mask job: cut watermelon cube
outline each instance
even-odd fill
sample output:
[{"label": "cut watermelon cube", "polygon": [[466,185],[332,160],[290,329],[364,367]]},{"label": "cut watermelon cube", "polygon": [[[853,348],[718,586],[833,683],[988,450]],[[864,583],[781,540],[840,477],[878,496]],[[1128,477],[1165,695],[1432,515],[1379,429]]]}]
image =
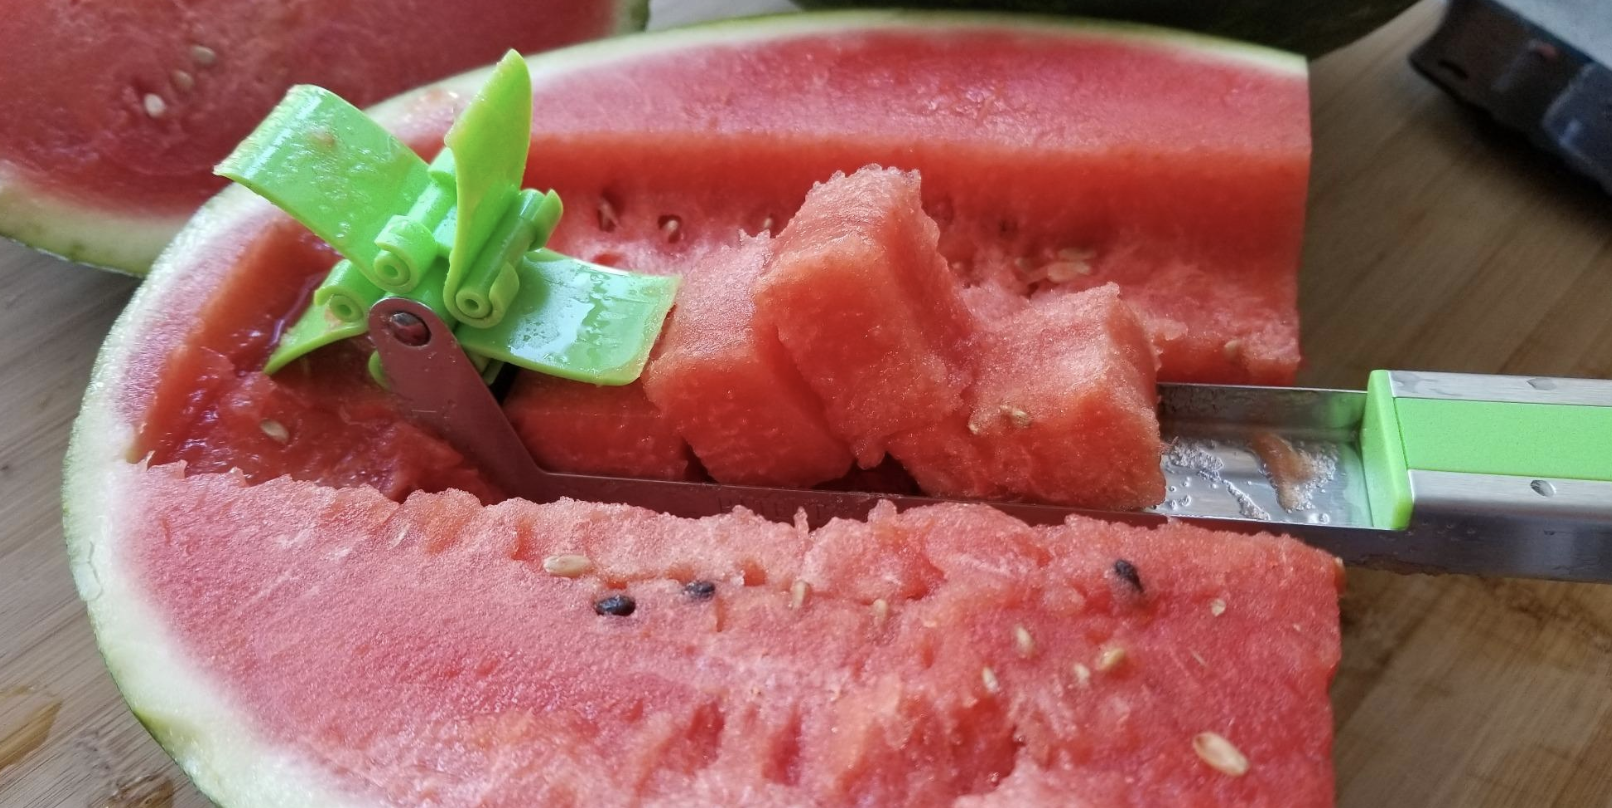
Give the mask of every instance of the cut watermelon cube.
[{"label": "cut watermelon cube", "polygon": [[853,463],[848,447],[830,432],[819,401],[793,366],[771,326],[757,322],[751,287],[771,256],[772,240],[763,235],[707,255],[692,263],[668,326],[643,377],[644,392],[684,438],[715,481],[738,484],[808,486],[841,477]]},{"label": "cut watermelon cube", "polygon": [[848,443],[863,469],[879,464],[890,436],[931,425],[961,411],[969,376],[965,354],[972,323],[961,295],[960,283],[937,251],[938,228],[922,209],[918,174],[869,166],[849,176],[839,174],[809,191],[802,207],[778,237],[775,260],[755,286],[757,311],[776,325],[777,333],[803,377],[823,401],[829,425]]},{"label": "cut watermelon cube", "polygon": [[534,373],[521,373],[504,402],[504,411],[539,466],[551,471],[676,480],[698,479],[701,475],[688,446],[672,424],[646,397],[641,382],[615,387],[598,386]]},{"label": "cut watermelon cube", "polygon": [[1011,497],[1087,507],[1134,509],[1154,505],[1163,499],[1165,482],[1158,461],[1160,446],[1155,389],[1156,357],[1148,334],[1134,312],[1121,300],[1118,287],[1110,285],[1085,292],[1038,296],[1026,308],[984,328],[973,350],[975,382],[968,392],[968,411],[931,426],[896,437],[890,451],[930,494],[971,498]]}]

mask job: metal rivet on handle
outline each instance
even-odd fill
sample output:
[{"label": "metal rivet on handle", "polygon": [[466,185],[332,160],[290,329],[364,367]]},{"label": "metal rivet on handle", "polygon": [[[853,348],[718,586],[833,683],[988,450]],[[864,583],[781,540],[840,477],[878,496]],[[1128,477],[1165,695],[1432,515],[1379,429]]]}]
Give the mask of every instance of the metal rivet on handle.
[{"label": "metal rivet on handle", "polygon": [[393,336],[400,344],[412,347],[421,347],[428,343],[431,338],[430,330],[418,316],[405,311],[398,311],[389,316],[388,325]]}]

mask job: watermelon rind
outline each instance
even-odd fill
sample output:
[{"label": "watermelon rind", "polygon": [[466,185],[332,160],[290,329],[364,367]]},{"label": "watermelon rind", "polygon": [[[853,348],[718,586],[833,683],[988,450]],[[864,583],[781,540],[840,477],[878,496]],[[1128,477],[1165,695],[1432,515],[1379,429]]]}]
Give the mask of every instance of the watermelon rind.
[{"label": "watermelon rind", "polygon": [[1085,16],[1123,19],[1205,32],[1209,34],[1254,42],[1315,57],[1348,45],[1385,24],[1413,4],[1417,0],[1351,0],[1345,3],[1310,3],[1291,0],[1228,0],[1219,3],[1193,0],[895,0],[796,0],[803,8],[829,8],[905,7],[937,10],[964,9]]},{"label": "watermelon rind", "polygon": [[[76,263],[135,276],[145,276],[160,253],[191,217],[195,211],[157,211],[112,207],[64,193],[16,171],[0,157],[0,236]],[[615,0],[617,24],[614,33],[618,36],[643,31],[650,15],[649,0]]]},{"label": "watermelon rind", "polygon": [[151,262],[191,216],[186,212],[164,214],[110,209],[66,198],[40,187],[0,163],[0,235],[38,250],[75,262],[131,275],[143,275]]},{"label": "watermelon rind", "polygon": [[[131,381],[131,371],[150,357],[159,332],[188,327],[176,310],[194,310],[196,295],[208,292],[207,281],[191,271],[201,264],[234,261],[254,235],[282,217],[271,205],[236,185],[221,192],[196,212],[167,246],[112,329],[98,357],[71,438],[64,469],[64,529],[72,572],[110,674],[137,718],[203,792],[220,805],[287,806],[343,806],[348,799],[324,775],[255,734],[248,718],[232,708],[220,686],[183,661],[183,654],[158,613],[120,563],[123,503],[137,496],[143,460],[135,453],[138,415],[150,403],[149,381]],[[1285,73],[1306,71],[1302,57],[1260,46],[1132,24],[977,13],[862,11],[783,15],[723,21],[638,36],[604,40],[528,57],[534,85],[560,80],[570,71],[644,54],[848,30],[899,28],[949,35],[970,28],[1008,29],[1029,36],[1119,39]],[[482,84],[487,70],[482,68],[398,96],[371,109],[371,114],[395,131],[407,132],[423,98],[449,92],[465,97]],[[32,234],[38,244],[55,244],[61,253],[137,272],[132,256],[94,250],[66,235],[73,226],[117,220],[84,218],[81,208],[57,207],[55,211],[81,217]],[[139,219],[119,224],[128,233],[152,232]],[[48,209],[35,199],[32,210]]]}]

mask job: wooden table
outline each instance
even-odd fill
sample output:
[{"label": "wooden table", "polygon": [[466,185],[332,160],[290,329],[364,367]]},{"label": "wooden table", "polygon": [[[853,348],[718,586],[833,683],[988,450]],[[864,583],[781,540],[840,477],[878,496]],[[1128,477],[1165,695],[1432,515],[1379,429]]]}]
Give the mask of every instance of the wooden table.
[{"label": "wooden table", "polygon": [[[1307,384],[1357,386],[1377,367],[1612,377],[1612,199],[1449,101],[1407,67],[1405,56],[1435,23],[1438,6],[1423,2],[1383,32],[1314,64],[1315,161],[1303,287]],[[1612,806],[1612,587],[1450,577],[1412,577],[1352,570],[1343,611],[1345,654],[1334,688],[1338,792],[1344,806]],[[123,706],[103,668],[65,564],[59,517],[60,458],[97,345],[135,284],[130,279],[67,265],[13,245],[0,244],[0,533],[0,806],[206,805]]]}]

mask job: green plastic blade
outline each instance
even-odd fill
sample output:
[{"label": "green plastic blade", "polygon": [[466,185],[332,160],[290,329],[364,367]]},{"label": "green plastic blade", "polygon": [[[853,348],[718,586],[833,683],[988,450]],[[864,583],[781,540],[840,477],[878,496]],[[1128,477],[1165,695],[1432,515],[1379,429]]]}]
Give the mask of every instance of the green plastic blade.
[{"label": "green plastic blade", "polygon": [[559,197],[552,193],[544,194],[528,189],[519,193],[481,249],[479,255],[464,268],[464,273],[449,300],[450,308],[466,325],[482,328],[494,326],[503,318],[519,287],[518,265],[531,246],[545,244],[563,212]]},{"label": "green plastic blade", "polygon": [[466,350],[540,372],[599,385],[626,385],[639,378],[678,289],[680,279],[628,273],[596,265],[544,249],[529,253],[519,265],[520,289],[505,318],[491,328],[458,328],[455,335]]},{"label": "green plastic blade", "polygon": [[456,226],[446,290],[450,308],[461,320],[488,325],[495,319],[489,311],[475,311],[461,306],[460,289],[467,289],[472,299],[490,300],[494,297],[493,285],[508,277],[496,260],[481,260],[484,249],[499,249],[489,241],[519,197],[529,146],[532,109],[530,79],[525,61],[512,50],[495,67],[485,85],[448,131],[443,141],[453,155],[457,195]]},{"label": "green plastic blade", "polygon": [[243,184],[281,208],[326,241],[375,283],[374,264],[380,249],[374,242],[394,215],[406,215],[429,183],[427,165],[420,157],[358,109],[331,92],[315,86],[300,85],[293,88],[257,129],[216,168],[216,173]]},{"label": "green plastic blade", "polygon": [[[334,267],[314,293],[311,304],[295,324],[282,335],[263,370],[272,375],[296,359],[329,344],[366,333],[369,308],[388,295],[358,273],[349,261],[341,261]],[[424,304],[451,326],[455,323],[444,302],[440,287],[447,273],[447,261],[439,257],[414,291],[407,296]]]},{"label": "green plastic blade", "polygon": [[344,321],[330,313],[327,305],[315,303],[309,306],[295,324],[283,333],[279,342],[263,368],[264,372],[272,375],[299,358],[318,348],[346,339],[359,336],[367,332],[367,322],[362,318],[354,322]]},{"label": "green plastic blade", "polygon": [[344,259],[336,264],[314,293],[313,304],[325,306],[331,316],[342,323],[362,323],[368,315],[368,309],[384,296],[384,292],[372,283],[359,272],[350,260]]}]

